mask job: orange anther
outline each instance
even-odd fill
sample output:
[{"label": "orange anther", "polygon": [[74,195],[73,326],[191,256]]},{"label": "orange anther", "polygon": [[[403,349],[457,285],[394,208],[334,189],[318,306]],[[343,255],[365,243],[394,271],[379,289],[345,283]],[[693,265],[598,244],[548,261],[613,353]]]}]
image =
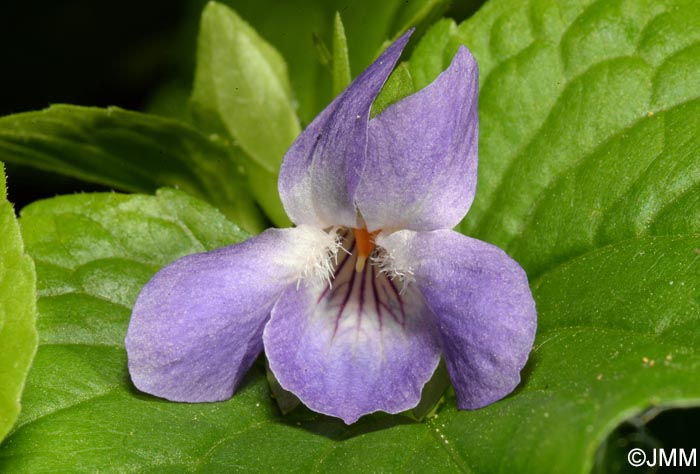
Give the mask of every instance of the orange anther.
[{"label": "orange anther", "polygon": [[361,228],[354,228],[353,231],[357,248],[357,253],[358,255],[356,263],[356,271],[361,272],[364,268],[367,259],[372,252],[375,246],[375,236],[382,230],[378,230],[370,233],[365,227]]}]

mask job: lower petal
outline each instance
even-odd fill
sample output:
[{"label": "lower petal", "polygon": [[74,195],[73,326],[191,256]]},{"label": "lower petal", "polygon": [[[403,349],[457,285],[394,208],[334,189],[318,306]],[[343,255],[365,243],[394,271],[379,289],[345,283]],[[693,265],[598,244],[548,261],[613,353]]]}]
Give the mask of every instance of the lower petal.
[{"label": "lower petal", "polygon": [[341,418],[349,425],[361,416],[377,411],[396,413],[412,408],[419,402],[422,388],[438,365],[440,354],[438,340],[427,308],[416,290],[403,293],[384,275],[379,275],[376,265],[366,265],[362,271],[355,271],[354,258],[345,255],[337,270],[331,287],[318,283],[288,288],[275,305],[264,333],[265,352],[272,370],[282,387],[296,395],[312,410]]},{"label": "lower petal", "polygon": [[527,360],[534,341],[536,326],[536,309],[524,270],[502,250],[494,246],[449,230],[429,232],[402,231],[377,240],[391,255],[397,267],[410,270],[417,285],[435,316],[449,373],[457,395],[458,407],[462,409],[473,409],[485,406],[504,397],[518,385],[521,371]]},{"label": "lower petal", "polygon": [[242,243],[206,253],[186,256],[159,271],[143,289],[136,301],[125,341],[130,374],[135,386],[145,392],[171,400],[191,402],[214,401],[229,398],[262,349],[262,332],[272,306],[284,289],[294,283],[306,258],[304,254],[310,231],[312,240],[320,230],[296,229],[269,230]]}]

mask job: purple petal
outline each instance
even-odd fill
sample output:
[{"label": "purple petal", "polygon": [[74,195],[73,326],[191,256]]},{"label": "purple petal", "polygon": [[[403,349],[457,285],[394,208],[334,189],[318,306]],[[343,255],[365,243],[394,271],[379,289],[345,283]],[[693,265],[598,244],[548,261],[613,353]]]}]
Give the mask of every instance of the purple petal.
[{"label": "purple petal", "polygon": [[264,333],[265,352],[272,370],[282,387],[296,395],[312,410],[341,418],[349,425],[361,416],[379,410],[395,414],[416,406],[420,399],[422,388],[436,368],[440,357],[437,335],[429,312],[417,290],[402,294],[385,275],[378,275],[378,268],[368,263],[360,273],[355,270],[355,258],[344,254],[331,288],[321,284],[304,284],[297,290],[295,286],[287,289],[276,304]]},{"label": "purple petal", "polygon": [[136,301],[125,340],[131,377],[136,387],[145,392],[175,401],[197,402],[222,400],[230,397],[238,384],[262,349],[262,331],[273,304],[287,286],[294,285],[306,258],[308,239],[306,227],[282,230],[269,230],[242,243],[202,254],[190,255],[178,260],[159,271],[143,289]]},{"label": "purple petal", "polygon": [[364,172],[356,193],[356,202],[369,230],[388,229],[434,230],[453,228],[463,217],[473,202],[477,176],[478,117],[477,111],[478,71],[474,58],[465,47],[460,47],[451,64],[435,81],[420,91],[394,104],[370,121],[367,157]]},{"label": "purple petal", "polygon": [[411,269],[417,285],[435,316],[449,373],[457,395],[459,409],[480,408],[500,399],[512,391],[520,382],[520,372],[527,360],[534,340],[536,325],[536,309],[524,270],[501,249],[481,241],[447,230],[429,232],[400,231],[387,237],[379,237],[377,242],[391,254],[394,264],[400,269]]},{"label": "purple petal", "polygon": [[308,126],[287,151],[281,166],[278,186],[283,205],[291,220],[297,224],[307,224],[322,227],[337,225],[356,227],[355,193],[365,162],[367,143],[367,130],[371,105],[391,72],[411,34],[412,30],[405,34],[386,49],[382,55],[361,74]]}]

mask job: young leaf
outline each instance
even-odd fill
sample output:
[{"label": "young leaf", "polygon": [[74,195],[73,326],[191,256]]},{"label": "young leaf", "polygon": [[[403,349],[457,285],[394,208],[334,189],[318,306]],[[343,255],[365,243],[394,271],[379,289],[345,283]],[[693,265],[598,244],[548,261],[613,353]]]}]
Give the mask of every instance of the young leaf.
[{"label": "young leaf", "polygon": [[198,43],[197,66],[191,101],[193,114],[201,129],[226,137],[232,154],[237,155],[251,178],[251,187],[258,201],[275,224],[282,226],[290,224],[282,207],[277,190],[277,173],[284,154],[300,131],[300,126],[292,105],[291,91],[283,58],[232,10],[221,4],[210,2],[203,12]]},{"label": "young leaf", "polygon": [[351,80],[351,75],[348,52],[347,42],[345,31],[340,13],[336,12],[334,19],[333,38],[332,72],[333,80],[333,97],[339,95],[349,84]]},{"label": "young leaf", "polygon": [[26,377],[37,347],[37,335],[35,327],[36,309],[35,273],[33,261],[25,252],[12,205],[6,199],[6,189],[4,167],[0,162],[0,388],[0,441],[5,437],[15,421],[20,411],[20,401]]},{"label": "young leaf", "polygon": [[291,92],[284,61],[281,56],[232,10],[222,4],[210,2],[203,12],[199,39],[197,69],[192,97],[193,111],[204,123],[214,121],[210,128],[224,128],[246,155],[269,172],[276,172],[288,147],[300,132],[300,126],[291,103]]},{"label": "young leaf", "polygon": [[176,186],[217,206],[231,219],[250,231],[259,231],[266,225],[250,195],[247,182],[240,170],[241,165],[226,149],[221,138],[214,136],[207,137],[189,126],[175,120],[123,110],[115,107],[105,109],[59,105],[39,112],[21,113],[0,118],[0,159],[67,175],[133,192],[153,192],[159,187],[167,185]]}]

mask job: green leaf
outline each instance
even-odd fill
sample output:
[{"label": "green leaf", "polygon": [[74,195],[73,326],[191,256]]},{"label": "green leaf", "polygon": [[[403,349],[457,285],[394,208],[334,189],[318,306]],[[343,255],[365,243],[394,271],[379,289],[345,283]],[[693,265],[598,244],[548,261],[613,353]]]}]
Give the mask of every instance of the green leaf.
[{"label": "green leaf", "polygon": [[35,326],[36,310],[36,294],[35,283],[36,277],[32,260],[25,252],[12,205],[6,199],[6,189],[4,167],[0,162],[0,349],[0,415],[0,441],[5,437],[15,421],[20,411],[20,400],[25,383],[25,379],[37,347],[37,335]]},{"label": "green leaf", "polygon": [[281,202],[278,190],[278,172],[271,173],[256,163],[248,160],[245,164],[245,168],[247,173],[250,186],[253,195],[271,221],[278,227],[288,227],[292,225]]},{"label": "green leaf", "polygon": [[454,53],[453,47],[449,47],[457,31],[457,27],[452,19],[442,19],[430,27],[419,43],[415,48],[410,60],[409,65],[411,76],[415,85],[415,89],[419,90],[426,86],[436,78],[438,74],[446,68],[451,60]]},{"label": "green leaf", "polygon": [[132,192],[154,192],[159,186],[175,186],[212,203],[221,209],[233,220],[250,231],[259,231],[265,227],[265,222],[251,197],[247,182],[241,171],[242,163],[227,152],[225,140],[213,134],[208,137],[181,122],[111,107],[106,109],[60,105],[38,112],[21,113],[0,118],[0,159],[14,163],[31,166]]},{"label": "green leaf", "polygon": [[[479,193],[462,229],[515,252],[534,276],[545,267],[624,238],[663,233],[677,224],[692,232],[678,213],[667,218],[675,224],[658,225],[654,222],[679,204],[682,195],[691,196],[698,180],[696,94],[700,83],[697,42],[700,37],[700,7],[693,2],[671,0],[662,2],[571,2],[563,6],[553,2],[530,2],[514,9],[508,2],[492,2],[471,21],[462,25],[451,43],[462,41],[474,47],[481,71],[480,111],[482,135],[490,138],[482,141]],[[558,220],[558,229],[550,227],[553,219]],[[536,250],[537,256],[524,255]]]},{"label": "green leaf", "polygon": [[415,92],[413,80],[407,63],[400,63],[392,73],[372,105],[371,113],[371,117],[376,116],[390,105]]},{"label": "green leaf", "polygon": [[394,34],[392,40],[398,38],[403,32],[412,27],[420,26],[422,24],[430,24],[439,18],[447,9],[450,2],[446,0],[419,0],[417,1],[403,2],[397,12],[393,21],[392,30]]},{"label": "green leaf", "polygon": [[251,187],[258,201],[272,220],[279,226],[290,224],[277,193],[277,173],[284,154],[301,130],[292,104],[291,91],[284,60],[275,49],[266,42],[244,21],[232,10],[222,4],[210,2],[203,11],[198,42],[197,65],[191,101],[193,115],[201,128],[225,137],[232,154],[236,155],[252,178]]},{"label": "green leaf", "polygon": [[351,76],[346,35],[342,20],[340,13],[336,12],[334,19],[333,38],[332,74],[333,78],[333,97],[337,96],[350,84]]},{"label": "green leaf", "polygon": [[258,164],[270,172],[276,171],[286,150],[300,132],[300,126],[291,103],[291,92],[284,60],[275,49],[266,42],[244,21],[232,10],[222,4],[210,2],[203,11],[198,46],[198,60],[192,99],[195,114],[204,115],[210,120],[218,121],[240,148]]},{"label": "green leaf", "polygon": [[559,173],[541,194],[519,225],[518,237],[509,244],[509,249],[534,275],[573,257],[616,242],[645,235],[698,235],[700,231],[700,216],[698,202],[700,186],[700,134],[698,127],[700,112],[700,100],[693,99],[680,105],[653,107],[657,111],[651,118],[645,114],[608,139],[574,164]]}]

